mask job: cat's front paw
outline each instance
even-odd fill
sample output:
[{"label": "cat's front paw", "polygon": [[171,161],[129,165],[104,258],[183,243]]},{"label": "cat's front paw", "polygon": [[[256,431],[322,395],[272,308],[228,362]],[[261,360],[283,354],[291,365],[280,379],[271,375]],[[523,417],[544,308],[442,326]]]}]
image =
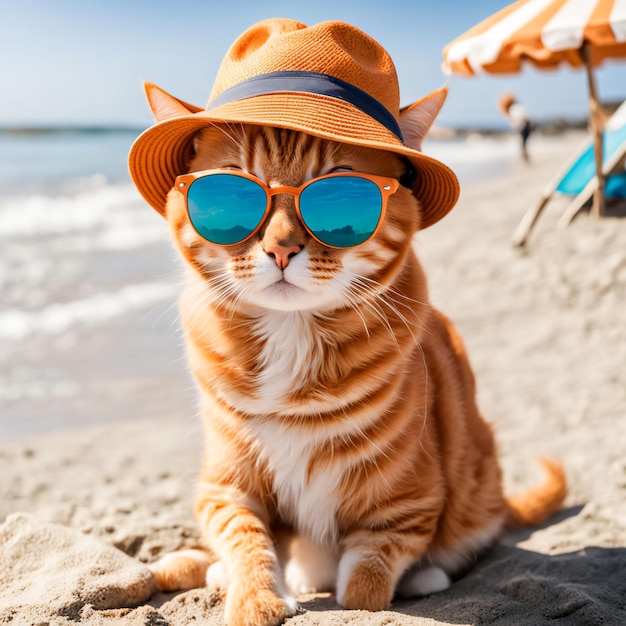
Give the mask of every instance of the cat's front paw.
[{"label": "cat's front paw", "polygon": [[298,609],[298,605],[294,598],[287,596],[281,597],[269,589],[236,589],[231,585],[227,594],[225,610],[225,621],[228,626],[278,626],[287,618],[295,615]]},{"label": "cat's front paw", "polygon": [[362,609],[372,611],[384,610],[390,607],[394,591],[391,573],[383,560],[374,555],[361,560],[355,554],[348,554],[343,557],[340,563],[337,586],[337,597],[338,603],[348,609]]}]

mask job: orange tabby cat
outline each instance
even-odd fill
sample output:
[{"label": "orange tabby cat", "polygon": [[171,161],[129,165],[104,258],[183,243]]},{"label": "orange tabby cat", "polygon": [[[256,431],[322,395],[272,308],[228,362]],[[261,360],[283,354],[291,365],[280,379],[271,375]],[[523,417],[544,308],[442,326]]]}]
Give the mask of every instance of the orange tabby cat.
[{"label": "orange tabby cat", "polygon": [[[206,432],[205,460],[196,510],[207,542],[221,561],[212,567],[208,583],[230,590],[227,596],[227,624],[274,624],[296,609],[285,590],[274,546],[275,534],[294,536],[285,548],[287,587],[294,593],[335,588],[342,606],[375,610],[388,607],[403,573],[418,564],[402,582],[400,591],[413,595],[447,588],[450,575],[463,568],[498,535],[507,516],[524,517],[526,508],[533,511],[528,523],[536,523],[559,508],[565,487],[559,468],[549,464],[551,481],[520,511],[511,510],[502,493],[500,472],[491,430],[474,405],[474,380],[460,339],[450,322],[429,304],[425,277],[410,244],[419,224],[419,210],[409,190],[400,188],[390,199],[386,219],[371,245],[347,251],[326,248],[307,237],[295,214],[292,200],[280,196],[259,238],[234,248],[218,248],[202,240],[190,226],[181,196],[175,189],[168,198],[167,215],[175,242],[190,268],[181,308],[192,370],[198,383]],[[402,160],[384,152],[338,144],[286,130],[245,126],[204,131],[198,139],[191,170],[240,168],[274,184],[298,185],[307,178],[342,169],[399,177],[402,173]],[[177,588],[189,562],[169,559],[155,568],[162,588]],[[201,572],[189,585],[204,583]]]},{"label": "orange tabby cat", "polygon": [[[558,509],[566,493],[561,467],[546,461],[547,481],[515,501],[504,496],[493,434],[476,407],[474,378],[461,341],[450,321],[429,303],[426,279],[411,244],[424,214],[409,186],[400,185],[390,196],[385,217],[374,237],[362,246],[338,249],[321,244],[304,228],[290,193],[274,194],[269,212],[257,234],[237,245],[219,246],[204,240],[191,225],[183,194],[175,187],[169,193],[165,212],[174,240],[187,268],[181,310],[190,365],[199,389],[205,432],[205,454],[195,510],[208,550],[188,550],[166,556],[153,566],[159,585],[164,591],[206,585],[225,594],[225,615],[228,626],[272,626],[296,612],[295,594],[334,589],[339,603],[346,608],[377,610],[388,608],[394,595],[417,596],[440,591],[497,538],[506,522],[536,524]],[[215,123],[196,134],[188,171],[221,170],[246,172],[272,186],[298,186],[315,177],[347,170],[402,180],[408,164],[401,155],[270,126]],[[443,89],[399,115],[404,143],[416,151],[446,97]],[[149,84],[148,97],[157,120],[168,119],[185,104]]]}]

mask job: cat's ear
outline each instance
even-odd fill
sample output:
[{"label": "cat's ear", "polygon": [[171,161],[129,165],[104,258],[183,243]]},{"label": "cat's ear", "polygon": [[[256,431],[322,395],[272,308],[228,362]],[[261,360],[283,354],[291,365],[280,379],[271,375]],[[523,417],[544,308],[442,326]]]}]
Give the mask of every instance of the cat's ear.
[{"label": "cat's ear", "polygon": [[400,125],[405,145],[415,150],[421,151],[421,145],[424,138],[427,134],[441,109],[446,99],[448,91],[447,85],[438,90],[421,99],[421,100],[401,109],[400,114]]},{"label": "cat's ear", "polygon": [[157,86],[149,82],[144,82],[144,87],[150,108],[157,122],[198,112],[204,109],[190,104],[176,98]]}]

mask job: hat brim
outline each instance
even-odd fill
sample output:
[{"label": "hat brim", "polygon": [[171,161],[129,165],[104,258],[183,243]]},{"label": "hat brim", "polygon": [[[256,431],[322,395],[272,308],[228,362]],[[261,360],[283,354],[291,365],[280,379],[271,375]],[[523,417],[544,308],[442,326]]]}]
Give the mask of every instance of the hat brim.
[{"label": "hat brim", "polygon": [[296,92],[280,92],[234,101],[215,108],[173,118],[158,123],[141,134],[134,143],[129,154],[129,168],[132,179],[145,200],[161,214],[165,214],[166,197],[178,175],[187,172],[192,138],[202,128],[221,123],[237,123],[272,126],[304,132],[324,139],[388,151],[404,156],[412,163],[418,174],[412,191],[421,206],[421,229],[436,223],[451,210],[458,199],[460,188],[455,173],[441,162],[406,146],[389,130],[348,102],[322,95]]}]

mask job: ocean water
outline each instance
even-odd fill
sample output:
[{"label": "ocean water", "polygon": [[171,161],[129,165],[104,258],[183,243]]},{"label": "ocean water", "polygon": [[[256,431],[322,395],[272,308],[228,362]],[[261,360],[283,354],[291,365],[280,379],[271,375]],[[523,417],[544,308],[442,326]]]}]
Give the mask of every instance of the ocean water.
[{"label": "ocean water", "polygon": [[125,156],[138,133],[134,131],[95,131],[75,131],[7,133],[0,134],[0,193],[4,195],[20,193],[48,192],[67,182],[90,178],[96,175],[104,177],[111,183],[115,183],[128,180]]},{"label": "ocean water", "polygon": [[489,181],[511,173],[520,164],[520,147],[517,135],[509,134],[486,136],[477,133],[464,138],[440,139],[425,139],[422,152],[440,160],[453,169],[457,176],[462,186]]},{"label": "ocean water", "polygon": [[176,298],[178,271],[168,242],[165,221],[149,208],[131,184],[125,158],[137,132],[69,132],[14,135],[0,134],[0,438],[164,414],[187,407],[189,385],[176,331]]},{"label": "ocean water", "polygon": [[[137,131],[0,134],[0,438],[124,420],[195,413],[193,392],[184,361],[177,319],[176,299],[180,271],[167,238],[166,222],[146,204],[132,185],[126,168],[126,157]],[[452,167],[465,185],[506,173],[518,160],[515,137],[500,139],[428,140],[423,149]]]}]

